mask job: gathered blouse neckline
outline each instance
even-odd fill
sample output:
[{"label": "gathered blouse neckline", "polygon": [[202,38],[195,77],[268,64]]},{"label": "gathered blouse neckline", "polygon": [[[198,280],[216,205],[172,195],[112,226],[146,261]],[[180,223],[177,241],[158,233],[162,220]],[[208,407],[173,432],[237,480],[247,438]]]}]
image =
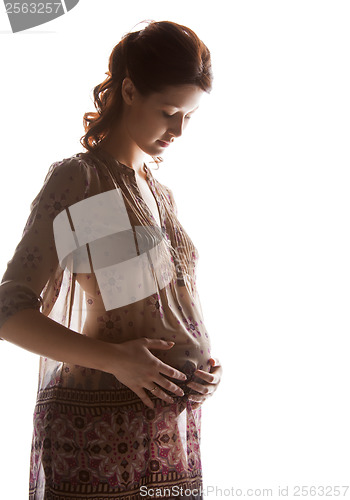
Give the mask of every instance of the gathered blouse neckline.
[{"label": "gathered blouse neckline", "polygon": [[146,174],[146,180],[155,199],[157,206],[160,224],[158,222],[154,217],[152,212],[143,197],[137,183],[135,170],[119,161],[110,153],[108,151],[98,148],[93,151],[89,151],[83,154],[89,154],[94,155],[114,166],[122,173],[125,173],[136,190],[138,198],[146,211],[150,219],[150,222],[158,228],[162,232],[166,232],[166,224],[164,218],[163,208],[155,184],[155,180],[150,170],[145,163],[144,163],[142,168]]},{"label": "gathered blouse neckline", "polygon": [[[107,151],[100,148],[97,148],[92,151],[89,151],[89,153],[93,154],[98,156],[99,155],[111,161],[116,165],[117,165],[122,172],[136,179],[136,174],[134,169],[133,168],[126,165],[115,158],[112,154]],[[146,163],[144,163],[142,168],[143,170],[146,174],[147,178],[151,178],[152,180],[152,175],[149,168],[147,167]]]}]

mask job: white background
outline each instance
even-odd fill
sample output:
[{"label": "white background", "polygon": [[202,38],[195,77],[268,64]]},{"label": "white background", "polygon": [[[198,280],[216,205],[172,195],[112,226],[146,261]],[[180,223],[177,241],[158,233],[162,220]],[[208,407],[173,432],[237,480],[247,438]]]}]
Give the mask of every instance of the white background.
[{"label": "white background", "polygon": [[[198,284],[206,325],[212,340],[213,353],[224,365],[224,376],[216,394],[203,405],[202,454],[205,487],[228,488],[271,488],[277,498],[278,486],[288,486],[290,496],[300,487],[350,485],[349,328],[350,275],[349,117],[350,113],[349,30],[350,7],[347,1],[179,1],[173,2],[155,1],[81,0],[77,7],[57,20],[13,35],[3,6],[0,13],[1,94],[1,161],[0,206],[1,220],[0,275],[4,272],[24,229],[31,203],[41,186],[50,164],[84,150],[78,140],[83,135],[82,114],[93,109],[92,88],[104,80],[110,52],[124,34],[144,19],[169,20],[190,26],[211,50],[215,80],[212,93],[204,99],[181,138],[165,152],[163,165],[154,175],[173,190],[179,210],[179,217],[199,251]],[[5,341],[0,343],[0,381],[1,385],[0,448],[1,499],[27,499],[32,420],[37,384],[38,357]],[[219,491],[208,498],[221,497]]]}]

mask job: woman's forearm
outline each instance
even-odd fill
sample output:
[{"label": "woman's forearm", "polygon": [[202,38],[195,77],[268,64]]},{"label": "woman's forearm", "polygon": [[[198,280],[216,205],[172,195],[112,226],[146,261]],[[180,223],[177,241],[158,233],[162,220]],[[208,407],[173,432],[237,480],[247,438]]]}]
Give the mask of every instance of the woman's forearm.
[{"label": "woman's forearm", "polygon": [[[111,344],[77,333],[69,329],[34,309],[25,309],[18,312],[6,320],[0,329],[0,337],[29,351],[54,360],[61,361],[99,370],[110,372],[111,368]],[[118,349],[118,345],[113,345],[113,362],[117,361],[116,356]]]}]

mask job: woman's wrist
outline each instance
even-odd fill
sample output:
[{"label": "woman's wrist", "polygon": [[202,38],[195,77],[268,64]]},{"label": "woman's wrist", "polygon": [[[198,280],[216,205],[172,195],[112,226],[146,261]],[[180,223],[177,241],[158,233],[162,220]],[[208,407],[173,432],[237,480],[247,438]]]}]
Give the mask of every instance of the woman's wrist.
[{"label": "woman's wrist", "polygon": [[92,361],[94,364],[93,368],[102,371],[115,375],[117,365],[122,355],[121,350],[121,345],[119,344],[107,342],[100,340],[95,339],[91,339],[96,343],[92,347],[94,354]]}]

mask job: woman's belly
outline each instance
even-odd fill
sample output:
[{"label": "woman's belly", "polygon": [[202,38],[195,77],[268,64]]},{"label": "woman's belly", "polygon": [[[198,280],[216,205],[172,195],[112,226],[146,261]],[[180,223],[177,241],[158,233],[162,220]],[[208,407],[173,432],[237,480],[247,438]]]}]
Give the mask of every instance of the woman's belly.
[{"label": "woman's belly", "polygon": [[144,337],[174,341],[173,347],[167,349],[150,350],[154,355],[166,364],[179,370],[187,375],[187,381],[183,382],[163,375],[181,387],[185,393],[196,392],[187,387],[187,383],[193,380],[203,384],[203,380],[195,377],[194,372],[198,369],[208,372],[210,371],[210,340],[204,325],[199,311],[190,300],[182,300],[182,307],[175,303],[173,298],[174,294],[170,289],[163,289],[151,296],[118,309],[106,311],[92,274],[85,282],[80,278],[79,283],[84,285],[87,312],[82,333],[93,338],[112,343],[120,343]]},{"label": "woman's belly", "polygon": [[145,337],[155,339],[160,339],[175,342],[172,347],[165,349],[152,349],[151,352],[158,358],[166,364],[183,372],[187,375],[198,369],[206,371],[210,371],[209,357],[211,357],[209,339],[202,334],[197,334],[197,339],[182,325],[175,331],[172,329],[168,330],[160,325],[157,329],[154,326],[148,327],[144,325],[142,329],[129,323],[125,324],[114,320],[112,314],[106,317],[106,313],[95,316],[91,315],[85,321],[82,333],[88,336],[102,341],[114,343],[121,343]]}]

